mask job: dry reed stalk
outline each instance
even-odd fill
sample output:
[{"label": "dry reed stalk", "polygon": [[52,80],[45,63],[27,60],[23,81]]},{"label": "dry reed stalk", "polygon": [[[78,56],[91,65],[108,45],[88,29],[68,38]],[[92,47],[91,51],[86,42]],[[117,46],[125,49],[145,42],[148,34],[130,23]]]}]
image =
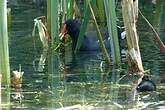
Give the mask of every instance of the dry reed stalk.
[{"label": "dry reed stalk", "polygon": [[42,17],[38,17],[35,19],[34,20],[35,23],[34,24],[33,33],[32,31],[32,36],[35,36],[36,26],[38,28],[38,32],[40,37],[40,39],[43,45],[43,48],[48,49],[49,46],[50,36],[47,29],[46,24],[46,20],[45,16],[40,16]]},{"label": "dry reed stalk", "polygon": [[[122,3],[122,10],[124,23],[126,31],[127,36],[128,52],[128,60],[129,72],[134,73],[139,73],[144,71],[142,64],[141,56],[139,46],[139,40],[136,29],[136,24],[138,16],[137,12],[138,8],[138,4],[135,2],[138,2],[138,0],[135,0],[133,3],[133,0],[123,0]],[[137,6],[134,6],[135,5]]]}]

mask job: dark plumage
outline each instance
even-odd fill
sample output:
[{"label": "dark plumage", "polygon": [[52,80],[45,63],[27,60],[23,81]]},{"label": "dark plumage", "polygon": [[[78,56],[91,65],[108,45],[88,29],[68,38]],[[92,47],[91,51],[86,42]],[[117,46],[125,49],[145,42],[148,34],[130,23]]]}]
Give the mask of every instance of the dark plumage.
[{"label": "dark plumage", "polygon": [[156,89],[156,85],[150,78],[149,80],[149,76],[145,75],[146,76],[143,76],[142,80],[139,85],[138,85],[136,89],[137,89],[138,92],[142,92],[151,91],[155,91]]},{"label": "dark plumage", "polygon": [[[79,21],[74,19],[74,20],[72,19],[70,19],[66,21],[63,26],[61,34],[62,32],[63,36],[66,36],[64,35],[69,34],[72,40],[72,49],[75,50],[79,34],[80,30],[80,27],[81,25]],[[95,31],[88,31],[90,32],[86,32],[84,36],[84,39],[81,45],[80,50],[84,50],[91,51],[99,50],[100,49],[99,44],[99,42],[97,36],[97,32]],[[103,33],[103,37],[106,48],[109,48],[110,50],[110,41],[107,29],[102,29],[101,32]]]}]

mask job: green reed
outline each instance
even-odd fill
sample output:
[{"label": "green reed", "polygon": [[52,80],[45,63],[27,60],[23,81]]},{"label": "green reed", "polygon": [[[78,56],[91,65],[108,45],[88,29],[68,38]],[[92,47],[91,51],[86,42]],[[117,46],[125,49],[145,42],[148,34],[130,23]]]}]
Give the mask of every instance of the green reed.
[{"label": "green reed", "polygon": [[113,60],[113,64],[120,65],[121,62],[120,57],[120,50],[118,37],[117,32],[117,25],[116,20],[117,20],[116,16],[115,7],[115,0],[104,0],[104,4],[106,15],[107,24],[108,28],[109,35],[111,40],[110,39],[111,44],[112,56]]},{"label": "green reed", "polygon": [[9,86],[10,84],[10,74],[9,59],[9,54],[8,41],[8,37],[7,22],[7,0],[0,0],[0,17],[1,15],[0,20],[0,74],[2,74],[2,84],[5,85]]}]

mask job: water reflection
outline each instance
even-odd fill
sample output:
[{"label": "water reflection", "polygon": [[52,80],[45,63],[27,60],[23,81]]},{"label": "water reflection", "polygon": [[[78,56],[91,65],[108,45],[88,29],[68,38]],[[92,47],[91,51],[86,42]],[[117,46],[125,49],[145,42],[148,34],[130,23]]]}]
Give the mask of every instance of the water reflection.
[{"label": "water reflection", "polygon": [[[136,79],[134,75],[126,75],[122,76],[123,73],[126,72],[116,68],[112,66],[106,66],[109,68],[105,68],[106,67],[105,65],[100,67],[103,63],[102,59],[101,54],[97,52],[93,53],[85,52],[80,52],[80,53],[73,57],[72,55],[71,60],[72,58],[71,62],[64,63],[66,62],[63,61],[68,61],[67,59],[71,59],[67,57],[61,57],[66,59],[63,59],[62,65],[60,69],[60,74],[62,74],[62,79],[61,81],[63,86],[62,95],[62,102],[60,102],[62,108],[63,107],[72,107],[73,104],[81,104],[83,108],[89,109],[90,108],[94,108],[91,110],[98,109],[105,109],[110,107],[114,109],[121,109],[125,108],[125,104],[126,105],[131,108],[138,105],[138,97],[139,97],[136,90],[138,80],[138,76]],[[56,107],[59,108],[61,107]]]},{"label": "water reflection", "polygon": [[[47,51],[47,49],[43,49],[43,51],[40,57],[41,58],[35,58],[33,61],[33,67],[35,71],[42,72],[44,71],[46,63],[45,65],[45,63],[47,56],[48,49]],[[36,64],[38,61],[38,65]]]}]

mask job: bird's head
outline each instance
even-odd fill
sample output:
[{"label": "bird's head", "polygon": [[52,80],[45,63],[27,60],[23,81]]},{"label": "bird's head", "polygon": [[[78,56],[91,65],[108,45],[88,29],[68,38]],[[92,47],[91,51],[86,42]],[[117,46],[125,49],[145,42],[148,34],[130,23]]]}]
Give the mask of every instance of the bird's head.
[{"label": "bird's head", "polygon": [[70,19],[66,21],[63,23],[63,24],[60,35],[58,36],[60,36],[60,40],[64,40],[67,33],[68,34],[69,34],[72,39],[74,39],[74,37],[78,37],[80,29],[80,22],[78,20],[74,19]]}]

